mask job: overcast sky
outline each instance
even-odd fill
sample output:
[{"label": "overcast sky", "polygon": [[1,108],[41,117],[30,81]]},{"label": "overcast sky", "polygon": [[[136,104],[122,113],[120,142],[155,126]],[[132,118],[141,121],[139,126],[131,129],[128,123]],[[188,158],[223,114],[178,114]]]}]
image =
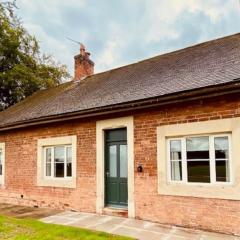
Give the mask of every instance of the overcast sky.
[{"label": "overcast sky", "polygon": [[238,0],[17,0],[17,5],[19,8],[17,12],[27,30],[31,33],[35,35],[40,42],[42,52],[52,54],[57,61],[67,65],[70,73],[73,74],[73,56],[79,53],[79,46],[67,40],[67,37],[83,42],[91,54],[92,59],[95,63],[95,71],[99,72],[124,65],[167,52],[212,39],[235,33],[240,32],[240,5]]}]

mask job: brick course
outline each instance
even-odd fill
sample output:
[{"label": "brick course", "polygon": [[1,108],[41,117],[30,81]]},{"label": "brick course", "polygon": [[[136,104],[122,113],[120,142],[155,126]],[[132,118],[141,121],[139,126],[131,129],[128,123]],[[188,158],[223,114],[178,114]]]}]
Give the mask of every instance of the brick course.
[{"label": "brick course", "polygon": [[[5,187],[0,189],[0,201],[23,205],[47,207],[65,209],[71,209],[89,212],[95,212],[96,204],[96,119],[92,118],[90,119],[69,121],[64,123],[52,124],[11,131],[0,134],[0,142],[6,142],[6,176]],[[188,197],[168,196],[159,195],[157,192],[157,141],[156,128],[161,125],[202,121],[225,118],[240,117],[240,96],[234,95],[231,96],[185,103],[179,103],[171,106],[161,107],[133,113],[134,117],[134,132],[135,170],[138,163],[142,164],[144,169],[143,173],[139,173],[135,172],[135,196],[136,218],[144,219],[158,222],[183,226],[199,228],[228,233],[240,234],[240,201]],[[77,135],[77,189],[46,187],[40,187],[36,186],[37,176],[37,139],[42,138],[56,137],[68,135]],[[108,118],[123,116],[123,115],[108,116]],[[124,115],[131,115],[127,113]]]}]

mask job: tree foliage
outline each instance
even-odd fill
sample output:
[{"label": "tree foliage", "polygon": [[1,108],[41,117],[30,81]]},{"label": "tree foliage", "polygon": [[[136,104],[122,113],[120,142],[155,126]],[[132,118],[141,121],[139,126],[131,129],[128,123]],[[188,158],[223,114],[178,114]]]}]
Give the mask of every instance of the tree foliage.
[{"label": "tree foliage", "polygon": [[69,77],[69,75],[65,66],[55,62],[51,56],[42,54],[40,53],[39,44],[35,37],[28,33],[14,13],[15,7],[15,2],[0,2],[0,111],[20,101],[26,97],[32,94],[39,89],[43,89],[58,85],[63,81]]}]

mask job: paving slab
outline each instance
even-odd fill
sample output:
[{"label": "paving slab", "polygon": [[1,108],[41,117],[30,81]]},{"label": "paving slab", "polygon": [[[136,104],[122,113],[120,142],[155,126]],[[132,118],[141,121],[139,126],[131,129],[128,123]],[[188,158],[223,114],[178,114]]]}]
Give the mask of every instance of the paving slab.
[{"label": "paving slab", "polygon": [[139,234],[139,232],[142,230],[135,228],[136,229],[125,227],[127,226],[121,226],[117,227],[112,231],[109,232],[115,235],[129,236],[130,237],[137,238]]},{"label": "paving slab", "polygon": [[157,233],[145,231],[141,231],[141,233],[140,231],[136,237],[136,239],[147,240],[159,240],[157,239],[161,240],[165,238],[166,238],[166,239],[167,240],[166,236],[167,238],[167,235],[158,233]]},{"label": "paving slab", "polygon": [[114,226],[108,223],[102,223],[104,224],[99,224],[92,227],[91,229],[93,230],[107,232],[109,233],[115,229],[115,227],[112,227]]},{"label": "paving slab", "polygon": [[169,225],[164,226],[164,225],[157,224],[150,222],[149,222],[150,224],[149,225],[145,225],[145,228],[144,229],[148,231],[153,232],[168,234],[172,231],[172,226],[167,226]]},{"label": "paving slab", "polygon": [[145,221],[125,218],[112,216],[103,215],[99,215],[91,213],[73,212],[65,212],[58,214],[41,219],[42,222],[67,225],[84,228],[92,230],[96,230],[123,236],[133,237],[134,239],[145,240],[240,240],[240,237],[236,236],[222,234],[198,230],[166,225],[154,223],[149,221]]}]

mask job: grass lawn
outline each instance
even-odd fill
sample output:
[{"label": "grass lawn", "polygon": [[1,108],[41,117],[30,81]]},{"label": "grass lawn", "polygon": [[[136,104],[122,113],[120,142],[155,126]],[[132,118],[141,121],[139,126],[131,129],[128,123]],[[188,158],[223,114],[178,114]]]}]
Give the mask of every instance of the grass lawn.
[{"label": "grass lawn", "polygon": [[59,225],[50,224],[46,224],[36,220],[28,219],[18,219],[2,216],[0,216],[0,240],[6,239],[17,240],[76,240],[84,239],[89,240],[130,240],[130,238],[115,236],[100,232],[95,232],[83,229]]}]

